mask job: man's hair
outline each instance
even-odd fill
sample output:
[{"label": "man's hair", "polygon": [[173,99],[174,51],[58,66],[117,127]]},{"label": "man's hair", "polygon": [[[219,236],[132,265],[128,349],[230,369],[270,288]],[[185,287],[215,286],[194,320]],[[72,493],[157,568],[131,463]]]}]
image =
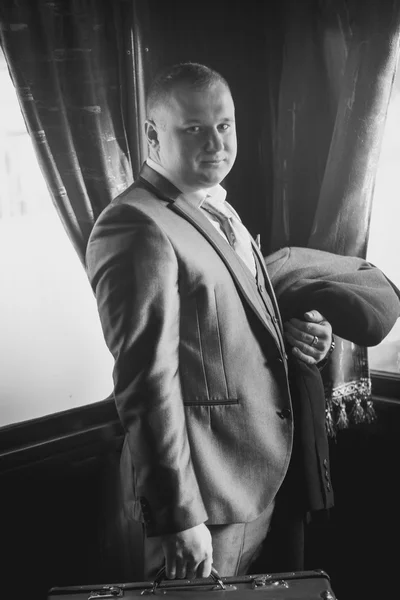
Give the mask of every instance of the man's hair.
[{"label": "man's hair", "polygon": [[147,118],[152,118],[155,108],[166,103],[171,92],[180,85],[189,85],[199,89],[206,89],[217,83],[222,83],[230,91],[227,81],[216,71],[204,65],[197,63],[188,62],[176,64],[166,68],[158,74],[152,83],[148,91],[146,107]]}]

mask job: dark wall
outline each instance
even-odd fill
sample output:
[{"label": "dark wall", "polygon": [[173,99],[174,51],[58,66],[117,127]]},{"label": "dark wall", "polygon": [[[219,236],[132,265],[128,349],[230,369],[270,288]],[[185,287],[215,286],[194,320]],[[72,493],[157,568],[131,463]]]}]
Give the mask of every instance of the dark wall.
[{"label": "dark wall", "polygon": [[[29,598],[40,600],[52,586],[112,583],[142,580],[141,527],[127,521],[122,511],[119,483],[119,458],[122,441],[122,433],[112,400],[26,423],[0,429],[0,526],[2,549],[2,592],[29,587]],[[395,550],[400,534],[400,492],[398,484],[400,449],[400,401],[381,400],[376,405],[378,419],[373,423],[341,431],[331,445],[331,467],[336,503],[329,520],[315,519],[307,529],[307,569],[325,569],[331,577],[333,589],[340,600],[369,599],[397,597],[397,554]]]},{"label": "dark wall", "polygon": [[381,399],[375,400],[376,420],[371,424],[362,424],[340,431],[330,445],[331,474],[335,495],[335,505],[329,521],[317,521],[310,525],[308,534],[309,560],[315,567],[325,568],[332,578],[335,592],[340,600],[391,598],[398,595],[395,573],[398,568],[398,554],[396,547],[400,534],[400,515],[399,511],[400,491],[398,483],[400,456],[400,401]]},{"label": "dark wall", "polygon": [[141,526],[126,521],[121,505],[119,478],[119,460],[123,437],[113,402],[105,402],[0,429],[0,531],[2,547],[2,596],[7,591],[17,593],[9,597],[20,598],[24,589],[31,600],[46,598],[49,587],[88,583],[87,584],[137,580],[142,579],[141,538]]}]

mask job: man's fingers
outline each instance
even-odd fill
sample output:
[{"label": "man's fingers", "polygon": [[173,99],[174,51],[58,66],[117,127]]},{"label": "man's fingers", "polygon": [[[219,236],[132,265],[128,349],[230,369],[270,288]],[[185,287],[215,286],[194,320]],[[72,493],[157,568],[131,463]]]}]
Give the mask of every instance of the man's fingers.
[{"label": "man's fingers", "polygon": [[317,310],[313,310],[305,313],[304,314],[304,318],[308,321],[316,323],[320,323],[325,320],[323,316]]},{"label": "man's fingers", "polygon": [[296,332],[293,336],[288,327],[285,331],[285,336],[287,340],[291,346],[296,347],[301,351],[308,355],[314,356],[318,355],[320,342],[319,337],[307,334],[299,335]]},{"label": "man's fingers", "polygon": [[284,323],[284,328],[289,330],[292,334],[298,336],[310,334],[308,335],[314,335],[316,331],[321,331],[318,324],[311,323],[304,321],[299,320],[295,318],[293,318]]},{"label": "man's fingers", "polygon": [[331,340],[332,329],[330,324],[325,321],[317,323],[313,323],[302,321],[294,318],[284,323],[284,331],[292,334],[292,336],[306,343],[311,343],[315,335],[322,340]]},{"label": "man's fingers", "polygon": [[210,556],[205,559],[199,566],[197,570],[197,576],[200,577],[209,577],[211,573],[212,563],[212,556]]},{"label": "man's fingers", "polygon": [[310,365],[316,364],[318,354],[318,350],[306,344],[299,342],[291,337],[290,334],[287,334],[287,339],[289,343],[293,346],[292,351],[293,355]]},{"label": "man's fingers", "polygon": [[189,563],[188,563],[186,571],[186,578],[189,579],[194,579],[196,576],[197,570],[197,566],[199,565],[193,565],[193,563],[189,565]]},{"label": "man's fingers", "polygon": [[200,563],[196,564],[192,562],[187,562],[185,567],[181,567],[177,566],[176,573],[176,579],[183,579],[185,578],[190,580],[197,577],[202,578],[206,578],[210,576],[212,567],[212,557],[209,557]]},{"label": "man's fingers", "polygon": [[304,362],[310,365],[315,365],[318,361],[313,357],[309,355],[302,352],[299,348],[295,347],[293,347],[292,352],[296,357],[300,359]]},{"label": "man's fingers", "polygon": [[293,339],[298,346],[298,342],[307,345],[314,346],[314,347],[318,345],[319,337],[316,333],[312,333],[312,331],[307,331],[301,330],[292,325],[291,323],[287,322],[284,326],[284,330],[287,335],[288,340],[293,346]]},{"label": "man's fingers", "polygon": [[176,578],[179,579],[185,579],[187,576],[187,564],[185,560],[181,559],[182,560],[177,559],[176,572]]},{"label": "man's fingers", "polygon": [[212,557],[212,541],[210,532],[204,523],[180,532],[163,536],[161,542],[166,561],[166,574],[169,579],[179,578],[180,579],[194,577],[198,566],[210,557]]},{"label": "man's fingers", "polygon": [[166,556],[166,562],[165,567],[166,577],[169,579],[175,579],[176,577],[176,563],[175,559],[171,556]]},{"label": "man's fingers", "polygon": [[315,364],[321,361],[326,355],[329,349],[332,339],[332,328],[329,322],[317,311],[313,310],[306,313],[303,316],[309,320],[304,320],[293,318],[284,323],[285,340],[293,347],[292,353],[297,357],[309,364]]},{"label": "man's fingers", "polygon": [[310,365],[314,365],[321,361],[324,357],[326,353],[325,348],[320,348],[320,343],[315,344],[312,346],[298,341],[291,337],[290,334],[286,334],[286,338],[289,343],[292,347],[292,351],[293,355]]}]

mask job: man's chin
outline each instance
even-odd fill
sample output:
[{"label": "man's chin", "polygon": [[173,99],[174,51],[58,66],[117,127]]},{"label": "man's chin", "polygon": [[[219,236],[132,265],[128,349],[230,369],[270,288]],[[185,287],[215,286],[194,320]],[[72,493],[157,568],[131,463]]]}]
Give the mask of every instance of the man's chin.
[{"label": "man's chin", "polygon": [[199,174],[199,179],[201,180],[205,187],[211,187],[219,184],[226,176],[229,172],[230,169],[227,168],[226,164],[217,166],[214,165],[203,168]]}]

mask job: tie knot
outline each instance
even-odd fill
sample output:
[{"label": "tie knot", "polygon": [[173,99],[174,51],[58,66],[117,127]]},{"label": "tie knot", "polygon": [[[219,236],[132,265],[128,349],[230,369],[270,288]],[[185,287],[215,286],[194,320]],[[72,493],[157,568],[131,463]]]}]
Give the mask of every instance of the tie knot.
[{"label": "tie knot", "polygon": [[202,208],[212,215],[219,224],[221,228],[225,234],[230,244],[231,244],[233,247],[236,241],[236,237],[231,216],[225,211],[221,209],[220,203],[213,202],[208,196],[202,204]]},{"label": "tie knot", "polygon": [[202,208],[203,208],[215,216],[220,218],[231,219],[232,215],[229,214],[229,212],[222,202],[218,201],[211,196],[207,195],[205,199],[202,204]]},{"label": "tie knot", "polygon": [[200,207],[211,214],[219,224],[229,243],[236,252],[249,268],[254,276],[256,272],[254,259],[252,251],[250,236],[248,231],[223,202],[217,201],[211,196],[207,196]]}]

